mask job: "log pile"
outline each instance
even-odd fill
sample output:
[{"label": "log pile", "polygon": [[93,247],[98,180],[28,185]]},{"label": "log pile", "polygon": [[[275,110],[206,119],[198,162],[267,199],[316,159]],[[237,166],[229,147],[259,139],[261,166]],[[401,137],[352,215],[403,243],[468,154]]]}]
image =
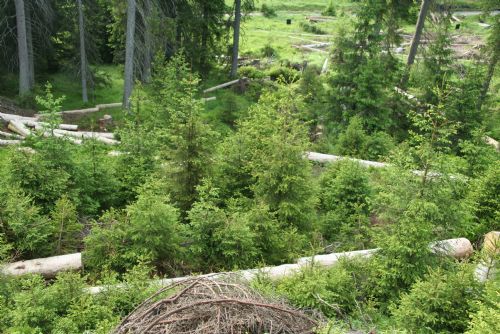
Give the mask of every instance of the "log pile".
[{"label": "log pile", "polygon": [[[77,131],[79,126],[72,124],[59,124],[57,129],[53,130],[52,132],[46,131],[48,124],[40,120],[40,116],[30,117],[4,113],[0,112],[0,118],[11,132],[0,131],[0,136],[7,138],[9,140],[1,140],[0,145],[13,145],[18,144],[25,138],[31,135],[34,130],[38,130],[43,136],[48,137],[52,136],[64,138],[76,144],[81,144],[83,139],[87,139],[91,138],[109,145],[114,145],[119,143],[114,137],[112,133],[98,132],[93,132]],[[105,105],[108,106],[115,104]]]}]

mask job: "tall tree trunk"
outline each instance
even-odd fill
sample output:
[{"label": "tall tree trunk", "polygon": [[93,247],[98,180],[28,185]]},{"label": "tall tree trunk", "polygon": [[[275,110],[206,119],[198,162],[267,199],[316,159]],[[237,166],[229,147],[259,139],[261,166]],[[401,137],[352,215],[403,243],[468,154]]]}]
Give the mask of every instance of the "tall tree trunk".
[{"label": "tall tree trunk", "polygon": [[239,48],[240,27],[241,21],[241,0],[235,0],[235,9],[234,32],[233,37],[232,60],[232,64],[230,76],[232,78],[236,77],[237,73],[238,66]]},{"label": "tall tree trunk", "polygon": [[488,40],[487,49],[490,56],[488,64],[488,68],[485,79],[483,83],[478,101],[478,110],[480,110],[485,100],[497,65],[500,57],[500,20],[497,16],[495,19],[494,25],[491,27],[490,34]]},{"label": "tall tree trunk", "polygon": [[25,9],[25,5],[24,0],[15,0],[16,19],[17,33],[18,53],[19,63],[19,95],[24,95],[30,93],[30,85],[29,62],[29,56],[27,40],[26,22]]},{"label": "tall tree trunk", "polygon": [[199,52],[199,62],[200,72],[203,78],[208,74],[208,68],[207,57],[209,53],[207,49],[208,49],[209,29],[209,19],[210,11],[207,4],[205,2],[203,3],[202,14],[204,23],[201,34],[201,48]]},{"label": "tall tree trunk", "polygon": [[136,0],[127,0],[128,5],[127,14],[126,42],[125,68],[124,81],[124,87],[123,106],[128,109],[130,106],[130,98],[132,93],[134,81],[134,53],[135,43],[134,39],[135,35],[135,27],[136,5]]},{"label": "tall tree trunk", "polygon": [[416,30],[414,36],[412,40],[410,49],[407,61],[406,69],[401,81],[401,87],[403,88],[406,86],[409,76],[410,69],[414,62],[420,41],[424,26],[424,23],[432,0],[422,0],[422,2],[416,26]]},{"label": "tall tree trunk", "polygon": [[88,103],[87,82],[87,60],[86,56],[85,37],[84,15],[83,12],[82,0],[77,0],[78,4],[79,24],[80,51],[81,78],[82,90],[82,99],[84,103]]},{"label": "tall tree trunk", "polygon": [[34,57],[33,41],[32,32],[32,20],[30,4],[27,4],[25,9],[26,21],[27,44],[28,50],[28,55],[29,77],[29,82],[30,90],[33,90],[35,83]]},{"label": "tall tree trunk", "polygon": [[144,37],[144,46],[145,48],[144,53],[143,66],[142,77],[142,81],[146,83],[150,82],[151,76],[151,64],[153,55],[152,52],[152,30],[151,23],[152,7],[151,0],[145,0],[144,7],[144,22],[145,26]]}]

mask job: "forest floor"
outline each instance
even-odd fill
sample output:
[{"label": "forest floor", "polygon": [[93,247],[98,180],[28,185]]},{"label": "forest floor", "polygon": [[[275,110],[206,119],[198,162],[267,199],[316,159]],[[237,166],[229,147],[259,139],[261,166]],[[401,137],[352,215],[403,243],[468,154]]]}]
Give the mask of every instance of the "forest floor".
[{"label": "forest floor", "polygon": [[[330,0],[290,0],[285,2],[277,0],[262,0],[257,5],[259,10],[263,3],[277,11],[275,17],[264,17],[260,11],[255,12],[245,18],[242,24],[241,49],[241,58],[258,59],[261,67],[281,66],[286,63],[301,65],[305,63],[321,66],[328,56],[330,45],[316,52],[299,48],[302,45],[333,42],[333,37],[342,29],[352,27],[351,21],[355,4],[350,0],[335,1],[336,16],[327,18],[319,22],[311,22],[308,18],[321,16],[321,12],[328,6]],[[120,102],[122,98],[123,82],[122,73],[123,65],[102,65],[94,68],[100,80],[94,91],[89,92],[89,103],[82,104],[80,82],[75,75],[67,72],[60,72],[46,75],[37,82],[51,82],[55,96],[65,96],[62,106],[63,110],[68,110],[89,107],[98,104]],[[480,15],[469,15],[465,12],[458,15],[460,26],[453,34],[457,40],[454,47],[461,55],[478,51],[477,45],[481,44],[487,30],[478,24]],[[221,114],[236,105],[244,112],[253,101],[249,96],[234,94],[230,91],[224,90],[216,93],[217,100],[206,104],[207,119],[220,119]],[[122,112],[117,109],[89,115],[75,120],[83,129],[91,129],[96,127],[98,119],[105,114],[110,114],[118,121],[123,118]],[[210,77],[202,83],[202,87],[210,87],[227,80],[227,69],[222,67],[219,71],[213,72]],[[8,87],[0,87],[6,97],[15,98],[17,79],[13,77]],[[477,1],[458,1],[457,10],[477,11]],[[402,29],[402,34],[406,36],[404,42],[408,43],[414,31],[414,24],[406,24]],[[41,84],[36,87],[35,95],[42,95],[45,87]],[[406,56],[403,52],[400,56],[403,61]],[[498,84],[498,77],[493,84]],[[286,23],[290,18],[291,24]]]}]

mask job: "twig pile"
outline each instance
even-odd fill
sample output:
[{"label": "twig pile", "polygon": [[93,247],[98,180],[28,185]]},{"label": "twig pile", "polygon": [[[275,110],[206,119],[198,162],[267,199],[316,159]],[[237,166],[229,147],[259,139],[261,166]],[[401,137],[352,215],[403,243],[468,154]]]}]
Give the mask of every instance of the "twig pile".
[{"label": "twig pile", "polygon": [[282,302],[270,301],[257,293],[242,285],[232,282],[225,282],[201,278],[175,283],[163,288],[149,298],[140,305],[129,315],[123,321],[112,333],[117,334],[133,333],[162,334],[170,333],[181,334],[215,334],[251,334],[280,334],[302,334],[313,333],[320,323],[319,318],[311,316],[290,307]]}]

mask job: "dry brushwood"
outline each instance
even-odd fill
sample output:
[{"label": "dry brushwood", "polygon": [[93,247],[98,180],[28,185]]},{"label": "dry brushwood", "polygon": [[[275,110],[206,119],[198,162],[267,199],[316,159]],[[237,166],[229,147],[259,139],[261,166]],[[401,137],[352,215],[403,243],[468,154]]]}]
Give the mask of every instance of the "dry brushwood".
[{"label": "dry brushwood", "polygon": [[281,334],[302,334],[313,333],[322,321],[319,315],[307,315],[301,311],[294,309],[282,302],[265,298],[256,292],[237,282],[214,280],[207,278],[194,278],[189,280],[175,283],[161,289],[146,300],[124,319],[121,323],[112,333],[117,334],[196,334],[230,334]]}]

